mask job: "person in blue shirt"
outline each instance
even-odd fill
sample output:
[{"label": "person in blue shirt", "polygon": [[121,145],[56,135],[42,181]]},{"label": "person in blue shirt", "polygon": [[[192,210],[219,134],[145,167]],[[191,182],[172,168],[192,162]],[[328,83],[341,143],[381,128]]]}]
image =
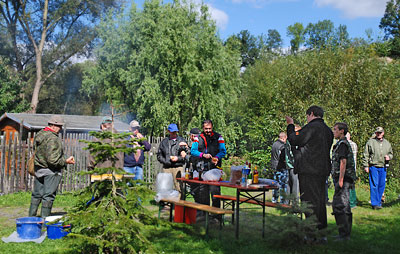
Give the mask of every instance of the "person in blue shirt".
[{"label": "person in blue shirt", "polygon": [[[203,167],[205,172],[209,170],[217,167],[221,167],[222,163],[222,158],[224,158],[226,154],[226,149],[224,140],[221,134],[217,133],[213,131],[213,124],[211,120],[204,120],[202,126],[204,131],[196,138],[195,138],[191,148],[191,155],[199,158],[200,164],[200,171]],[[210,205],[210,193],[212,198],[212,206],[220,208],[220,200],[212,197],[214,195],[220,195],[220,187],[218,186],[201,185],[200,188],[199,193],[201,201],[199,203]]]},{"label": "person in blue shirt", "polygon": [[[126,172],[135,174],[134,180],[143,180],[143,166],[145,158],[144,155],[144,151],[150,151],[151,147],[148,141],[142,140],[143,141],[137,142],[133,145],[129,145],[129,147],[137,147],[138,149],[134,152],[127,154],[125,154],[124,159],[124,166],[123,168]],[[130,122],[130,126],[132,133],[129,137],[129,139],[142,139],[145,137],[139,132],[140,126],[138,121],[134,120]]]}]

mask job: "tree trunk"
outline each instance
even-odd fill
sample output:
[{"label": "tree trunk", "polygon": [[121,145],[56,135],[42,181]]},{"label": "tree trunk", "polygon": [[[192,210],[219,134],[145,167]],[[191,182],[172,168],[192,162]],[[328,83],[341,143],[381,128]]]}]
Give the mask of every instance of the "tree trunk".
[{"label": "tree trunk", "polygon": [[36,53],[36,79],[34,88],[31,101],[29,113],[35,114],[36,112],[39,101],[39,95],[41,87],[43,83],[42,78],[42,63],[41,58],[42,60],[41,51],[37,52]]}]

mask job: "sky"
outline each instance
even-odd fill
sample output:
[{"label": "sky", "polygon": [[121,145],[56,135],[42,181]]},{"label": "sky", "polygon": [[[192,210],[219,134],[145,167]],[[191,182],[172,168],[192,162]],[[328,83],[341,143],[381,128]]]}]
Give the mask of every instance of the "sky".
[{"label": "sky", "polygon": [[[351,38],[358,37],[366,38],[366,29],[372,29],[374,38],[382,37],[383,33],[379,28],[380,19],[382,18],[385,10],[387,0],[203,0],[204,3],[208,5],[212,17],[216,22],[220,37],[224,40],[230,36],[238,33],[242,30],[248,30],[253,35],[257,36],[263,34],[267,34],[268,29],[276,29],[280,34],[283,40],[283,45],[287,47],[290,43],[290,39],[286,36],[287,27],[297,22],[301,23],[305,26],[310,23],[314,23],[327,19],[331,20],[337,28],[340,25],[346,25],[349,34]],[[135,1],[140,9],[143,0]],[[201,0],[191,0],[195,2],[201,3]],[[164,0],[164,4],[172,1]]]}]

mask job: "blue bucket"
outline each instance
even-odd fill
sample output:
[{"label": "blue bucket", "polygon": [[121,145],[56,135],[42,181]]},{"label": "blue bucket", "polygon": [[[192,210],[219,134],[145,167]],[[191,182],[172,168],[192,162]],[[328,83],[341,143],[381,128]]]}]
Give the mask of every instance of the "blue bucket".
[{"label": "blue bucket", "polygon": [[57,222],[59,223],[50,224],[46,224],[47,228],[47,237],[52,240],[59,239],[69,234],[70,233],[66,230],[72,226],[69,225],[63,226],[61,222]]},{"label": "blue bucket", "polygon": [[18,236],[22,239],[36,239],[40,237],[41,236],[41,232],[42,226],[44,222],[44,219],[39,217],[24,217],[16,219],[16,225]]}]

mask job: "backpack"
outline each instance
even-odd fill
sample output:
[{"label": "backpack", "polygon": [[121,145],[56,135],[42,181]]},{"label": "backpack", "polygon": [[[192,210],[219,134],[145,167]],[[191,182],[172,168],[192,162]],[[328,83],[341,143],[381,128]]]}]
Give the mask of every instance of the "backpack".
[{"label": "backpack", "polygon": [[28,172],[31,176],[35,176],[35,164],[34,166],[35,158],[35,152],[33,152],[33,153],[29,158],[27,162],[27,168]]}]

